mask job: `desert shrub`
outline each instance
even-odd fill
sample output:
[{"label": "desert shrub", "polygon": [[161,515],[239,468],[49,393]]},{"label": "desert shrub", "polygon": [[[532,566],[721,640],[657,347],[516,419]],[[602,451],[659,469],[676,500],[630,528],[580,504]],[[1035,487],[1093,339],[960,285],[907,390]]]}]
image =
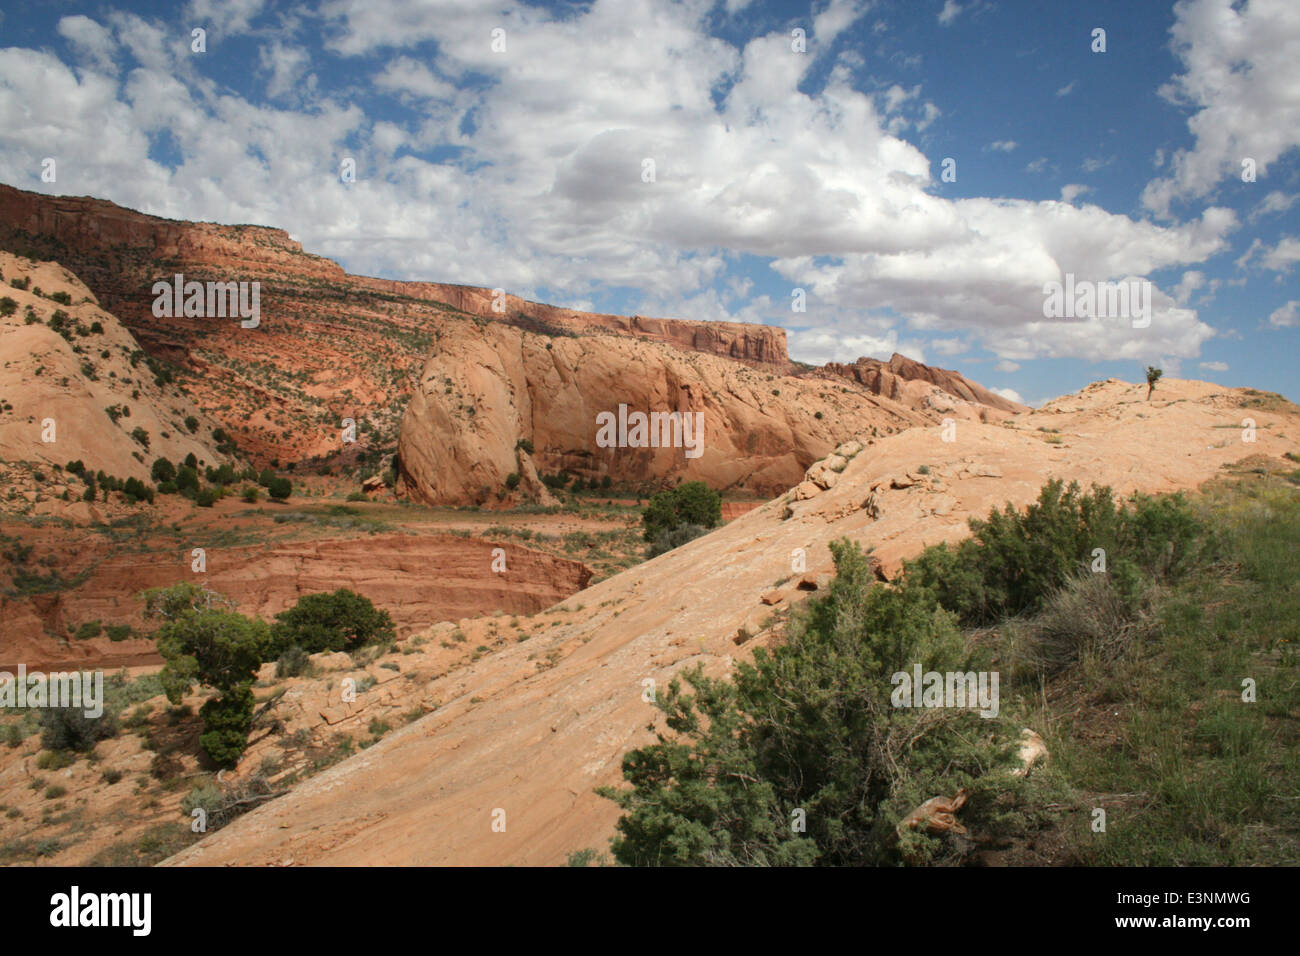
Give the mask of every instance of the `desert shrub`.
[{"label": "desert shrub", "polygon": [[142,427],[138,426],[131,433],[131,438],[147,449],[150,447],[150,437],[148,431]]},{"label": "desert shrub", "polygon": [[1151,631],[1151,621],[1119,589],[1108,575],[1083,572],[1074,576],[1046,598],[1040,611],[1031,618],[1013,620],[1002,625],[1005,639],[1017,662],[1036,672],[1055,673],[1086,658],[1109,662],[1125,654],[1135,642]]},{"label": "desert shrub", "polygon": [[221,485],[228,485],[232,484],[236,481],[237,477],[232,465],[225,463],[216,468],[209,467],[205,469],[205,477],[210,484]]},{"label": "desert shrub", "polygon": [[277,660],[276,671],[276,677],[282,679],[300,676],[309,671],[311,665],[309,653],[301,647],[296,645],[291,645],[282,652]]},{"label": "desert shrub", "polygon": [[154,635],[158,650],[166,662],[158,679],[171,704],[178,705],[196,682],[216,689],[220,696],[209,701],[199,710],[204,722],[204,733],[200,735],[200,745],[215,763],[232,766],[244,749],[253,712],[252,683],[270,648],[270,629],[265,623],[221,608],[231,603],[220,595],[189,582],[144,592],[147,616],[164,620]]},{"label": "desert shrub", "polygon": [[505,480],[506,488],[510,491],[514,491],[519,485],[521,480],[521,476],[518,472],[513,472],[508,474]]},{"label": "desert shrub", "polygon": [[195,503],[201,507],[212,507],[217,500],[217,494],[212,488],[204,487],[198,491],[195,497]]},{"label": "desert shrub", "polygon": [[[787,642],[772,649],[756,648],[753,663],[738,662],[731,680],[709,678],[699,666],[674,679],[656,702],[667,718],[654,743],[626,754],[621,767],[631,790],[601,789],[624,809],[612,847],[615,858],[626,865],[872,865],[927,861],[964,852],[948,838],[909,831],[905,855],[894,832],[900,818],[928,797],[967,788],[969,799],[962,821],[978,821],[983,832],[996,832],[1003,819],[993,797],[1007,790],[1013,727],[960,708],[916,709],[892,706],[892,675],[920,664],[924,671],[968,671],[984,669],[962,639],[954,615],[938,607],[926,592],[892,589],[876,583],[864,553],[843,539],[832,544],[837,573],[825,598],[815,598],[794,613]],[[802,810],[807,831],[797,833],[790,820]]]},{"label": "desert shrub", "polygon": [[1143,575],[1166,578],[1179,576],[1203,560],[1209,546],[1203,528],[1183,496],[1133,497],[1127,507],[1115,501],[1109,488],[1096,486],[1084,494],[1077,484],[1051,480],[1041,490],[1038,500],[1021,513],[1008,504],[1003,511],[993,509],[986,520],[970,519],[972,536],[955,547],[935,545],[905,564],[905,585],[930,589],[942,606],[959,614],[965,625],[989,624],[1002,617],[1034,612],[1075,573],[1092,568],[1097,548],[1105,551],[1106,568],[1120,594],[1130,599],[1140,587]]},{"label": "desert shrub", "polygon": [[18,304],[15,300],[8,296],[0,297],[0,316],[8,317],[14,314],[17,310]]},{"label": "desert shrub", "polygon": [[272,629],[272,645],[279,653],[295,645],[310,653],[329,651],[349,651],[366,644],[392,640],[395,636],[394,625],[388,613],[375,608],[369,599],[347,589],[339,589],[333,592],[304,595],[294,606],[278,614]]},{"label": "desert shrub", "polygon": [[183,465],[178,470],[175,482],[177,488],[180,493],[188,497],[194,497],[199,491],[199,480],[197,469],[188,465]]},{"label": "desert shrub", "polygon": [[68,292],[61,290],[52,293],[48,296],[51,300],[67,306],[72,305],[71,297]]},{"label": "desert shrub", "polygon": [[41,745],[45,750],[70,750],[82,752],[91,750],[99,740],[110,738],[116,735],[119,729],[115,714],[106,709],[99,717],[88,717],[83,706],[43,708],[40,715]]},{"label": "desert shrub", "polygon": [[654,540],[648,550],[647,555],[650,558],[656,557],[680,546],[699,536],[706,534],[708,529],[696,524],[685,524],[660,533]]},{"label": "desert shrub", "polygon": [[128,501],[132,503],[140,501],[146,501],[150,503],[154,502],[155,490],[136,478],[130,477],[124,481],[122,491]]},{"label": "desert shrub", "polygon": [[119,642],[128,638],[132,635],[132,627],[129,625],[109,625],[105,627],[106,634],[110,641]]},{"label": "desert shrub", "polygon": [[243,488],[241,495],[242,500],[247,503],[256,503],[260,497],[260,491],[258,487],[252,485],[248,485]]},{"label": "desert shrub", "polygon": [[199,710],[205,728],[199,739],[200,746],[214,763],[224,766],[235,766],[247,746],[247,739],[252,722],[254,703],[251,687],[246,684],[225,692],[219,697],[208,700]]},{"label": "desert shrub", "polygon": [[214,781],[197,786],[181,801],[180,808],[184,816],[191,817],[194,810],[201,809],[204,813],[206,828],[208,832],[222,827],[241,814],[246,812],[276,795],[269,782],[260,774],[253,774],[247,779],[225,787]]},{"label": "desert shrub", "polygon": [[76,639],[84,640],[93,638],[99,636],[102,631],[102,626],[99,620],[86,621],[78,627],[74,635]]},{"label": "desert shrub", "polygon": [[368,500],[367,495],[362,491],[357,490],[349,493],[345,499],[349,502],[359,502]]},{"label": "desert shrub", "polygon": [[277,500],[284,500],[291,496],[292,489],[292,485],[289,479],[277,476],[272,480],[268,486],[268,493],[271,498]]},{"label": "desert shrub", "polygon": [[652,496],[642,515],[645,540],[653,542],[662,534],[684,525],[697,525],[706,529],[714,528],[721,520],[721,495],[700,481],[691,481],[669,490],[661,491]]},{"label": "desert shrub", "polygon": [[154,461],[151,467],[151,478],[155,483],[160,484],[175,480],[176,476],[176,470],[174,465],[166,458],[160,457]]},{"label": "desert shrub", "polygon": [[195,433],[200,425],[199,421],[195,416],[191,415],[185,418],[185,426],[191,433]]},{"label": "desert shrub", "polygon": [[521,438],[517,440],[516,449],[521,449],[526,452],[530,456],[534,454],[534,446],[531,440]]},{"label": "desert shrub", "polygon": [[55,771],[71,765],[75,761],[70,751],[56,750],[43,750],[38,756],[36,762],[37,769]]}]

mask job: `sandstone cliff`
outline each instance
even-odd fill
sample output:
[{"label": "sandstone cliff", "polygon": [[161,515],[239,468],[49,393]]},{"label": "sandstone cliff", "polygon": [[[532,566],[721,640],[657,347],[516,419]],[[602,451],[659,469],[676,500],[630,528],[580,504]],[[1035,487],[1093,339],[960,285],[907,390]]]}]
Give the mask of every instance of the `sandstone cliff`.
[{"label": "sandstone cliff", "polygon": [[[981,420],[996,420],[1028,410],[1026,406],[1007,399],[967,379],[958,372],[925,365],[895,352],[887,362],[865,357],[852,364],[827,363],[817,374],[851,380],[865,387],[875,394],[885,396],[914,408],[920,408],[928,402],[933,406],[936,389],[973,407]],[[939,405],[945,402],[939,397]]]},{"label": "sandstone cliff", "polygon": [[[425,367],[418,388],[409,403],[398,446],[403,490],[429,503],[496,503],[509,474],[523,470],[517,447],[522,439],[532,443],[536,466],[546,474],[564,470],[587,479],[609,476],[619,485],[644,483],[646,489],[683,480],[701,480],[718,489],[747,489],[761,495],[776,495],[798,481],[807,467],[849,435],[863,429],[886,433],[938,419],[858,389],[832,387],[825,379],[767,375],[738,362],[629,337],[545,336],[494,322],[473,335],[443,337]],[[599,447],[597,416],[605,412],[617,415],[621,404],[630,412],[700,413],[703,423],[702,454],[689,458],[683,433],[681,447]]]}]

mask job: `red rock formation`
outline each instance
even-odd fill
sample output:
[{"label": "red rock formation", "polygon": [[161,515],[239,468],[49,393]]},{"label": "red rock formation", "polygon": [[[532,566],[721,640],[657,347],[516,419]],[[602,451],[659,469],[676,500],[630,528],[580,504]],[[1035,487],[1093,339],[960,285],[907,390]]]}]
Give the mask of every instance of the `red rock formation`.
[{"label": "red rock formation", "polygon": [[[434,622],[494,613],[533,614],[587,587],[593,572],[580,562],[552,556],[511,543],[446,535],[383,534],[350,539],[308,541],[270,548],[240,547],[209,550],[205,584],[238,602],[240,612],[267,619],[294,604],[301,595],[345,587],[364,595],[392,616],[401,635]],[[148,639],[134,638],[114,643],[103,637],[65,642],[49,635],[63,635],[86,621],[133,625],[139,634],[146,631],[138,591],[193,579],[186,552],[112,553],[110,546],[90,538],[67,561],[86,568],[89,576],[79,587],[23,599],[0,598],[0,616],[7,622],[0,646],[0,671],[24,663],[30,668],[47,667],[52,663],[90,662],[107,667],[160,661]],[[492,571],[493,548],[505,551],[505,572]]]},{"label": "red rock formation", "polygon": [[850,379],[864,386],[874,393],[908,404],[912,404],[907,387],[908,383],[921,382],[930,384],[963,401],[1013,414],[1027,411],[1028,407],[1009,400],[966,378],[958,372],[929,366],[895,352],[887,363],[873,358],[861,357],[854,364],[827,363],[818,373]]}]

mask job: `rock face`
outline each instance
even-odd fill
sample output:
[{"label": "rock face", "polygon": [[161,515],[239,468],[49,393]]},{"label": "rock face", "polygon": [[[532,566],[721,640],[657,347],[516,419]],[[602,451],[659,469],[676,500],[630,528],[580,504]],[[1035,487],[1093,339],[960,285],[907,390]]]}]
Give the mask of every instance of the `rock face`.
[{"label": "rock face", "polygon": [[963,410],[962,416],[994,421],[1027,411],[1027,407],[1009,400],[967,379],[958,372],[927,366],[895,352],[887,363],[873,358],[860,358],[854,364],[829,363],[820,370],[821,374],[849,379],[862,385],[875,394],[887,397],[913,408],[936,407],[932,391],[936,389],[974,408]]},{"label": "rock face", "polygon": [[[16,311],[0,320],[0,462],[13,467],[8,486],[18,487],[18,470],[45,477],[33,485],[33,500],[0,499],[0,511],[22,510],[30,502],[32,514],[57,514],[91,505],[79,502],[86,485],[79,479],[53,469],[80,459],[92,473],[101,470],[116,477],[149,480],[152,461],[163,456],[178,465],[189,453],[213,467],[228,460],[209,445],[215,421],[193,409],[188,399],[171,384],[158,381],[131,334],[110,314],[99,307],[88,289],[57,263],[38,263],[0,251],[5,296],[16,302]],[[12,287],[13,280],[26,285],[26,289]],[[61,499],[65,487],[72,502]],[[193,431],[185,422],[193,414]]]},{"label": "rock face", "polygon": [[[648,489],[682,480],[701,480],[718,489],[747,489],[762,496],[776,495],[798,481],[806,468],[860,429],[873,426],[882,431],[929,423],[932,419],[890,401],[855,390],[827,390],[825,379],[769,376],[734,361],[626,336],[548,336],[493,322],[474,335],[443,339],[424,367],[418,390],[409,403],[399,442],[399,490],[430,504],[497,503],[511,473],[527,474],[527,463],[518,448],[521,439],[531,442],[537,470],[549,474],[564,470],[588,480],[608,475],[619,485],[643,483]],[[621,404],[631,413],[681,413],[704,425],[699,456],[689,457],[684,428],[678,447],[634,447],[631,428],[626,447],[601,447],[598,415],[618,416]]]},{"label": "rock face", "polygon": [[[241,612],[267,619],[293,605],[301,595],[347,588],[365,595],[392,616],[400,637],[437,621],[453,620],[498,611],[510,614],[531,615],[587,587],[593,572],[580,562],[551,556],[515,544],[449,535],[384,534],[352,539],[329,539],[282,545],[271,549],[238,547],[210,551],[205,583],[237,601]],[[193,578],[187,557],[177,552],[111,554],[103,543],[93,539],[69,557],[68,576],[84,566],[88,575],[82,586],[25,600],[0,599],[0,614],[6,623],[0,646],[0,670],[21,660],[29,667],[89,659],[100,667],[160,662],[151,640],[140,637],[112,643],[105,637],[63,642],[50,637],[86,621],[132,625],[140,633],[146,632],[137,591]],[[493,570],[495,548],[503,549],[504,570]]]},{"label": "rock face", "polygon": [[[872,361],[793,375],[784,330],[765,326],[587,313],[549,306],[468,286],[354,277],[328,259],[309,254],[282,229],[166,220],[86,197],[53,197],[0,185],[0,249],[57,262],[80,277],[106,310],[118,316],[148,354],[167,363],[194,405],[214,418],[258,468],[272,462],[351,466],[360,454],[391,450],[402,431],[411,492],[428,501],[467,503],[495,494],[506,474],[517,471],[531,500],[545,497],[525,462],[514,460],[515,439],[545,432],[533,464],[546,473],[565,467],[652,483],[686,474],[775,495],[841,437],[865,425],[887,432],[953,415],[969,419],[1004,413],[1009,403],[963,379],[895,356],[889,378],[841,373]],[[702,410],[715,441],[700,468],[669,467],[667,454],[625,454],[602,465],[592,447],[587,406],[621,394],[662,403],[642,410]],[[180,273],[188,280],[260,282],[261,321],[257,328],[243,328],[237,319],[153,316],[153,283]],[[483,410],[467,392],[439,398],[427,373],[446,367],[448,354],[486,360],[465,376],[505,419],[447,440],[458,413]],[[491,349],[508,348],[501,370],[519,405],[511,414],[480,369],[491,366]],[[402,426],[405,403],[418,390],[422,395],[409,428]],[[706,378],[717,375],[742,388],[732,396]],[[344,419],[357,423],[357,441],[341,440]],[[444,448],[422,448],[413,439],[421,435],[446,443]],[[541,356],[537,343],[553,343],[553,361]],[[692,367],[691,355],[711,359],[719,365]],[[727,447],[737,454],[729,465],[718,456]],[[735,368],[752,372],[742,382]]]},{"label": "rock face", "polygon": [[[506,295],[497,312],[491,290],[455,285],[378,279],[349,275],[333,261],[308,253],[282,229],[166,220],[88,197],[53,197],[0,185],[0,249],[42,260],[55,260],[82,279],[106,310],[118,316],[151,355],[171,362],[198,406],[208,410],[257,464],[339,458],[345,463],[366,447],[389,448],[396,440],[403,403],[431,347],[444,337],[474,336],[486,320],[542,332],[639,338],[722,356],[784,374],[789,369],[784,330],[764,326],[594,314],[555,308]],[[202,281],[259,281],[261,326],[247,330],[234,320],[153,316],[153,283],[177,274]],[[363,431],[347,448],[339,439],[342,419],[351,417]]]},{"label": "rock face", "polygon": [[[967,519],[1009,502],[1020,508],[1034,500],[1049,476],[1110,484],[1120,494],[1193,488],[1232,461],[1293,451],[1300,411],[1280,401],[1255,408],[1258,396],[1205,383],[1163,380],[1164,400],[1145,402],[1146,385],[1106,383],[1001,424],[958,422],[955,442],[944,442],[940,427],[912,429],[871,443],[850,460],[834,487],[802,502],[771,501],[717,530],[588,588],[581,596],[520,625],[532,638],[499,649],[429,683],[395,682],[407,696],[395,708],[437,698],[439,709],[224,827],[170,860],[171,864],[424,865],[561,865],[574,849],[606,847],[620,809],[593,793],[595,787],[620,784],[623,754],[654,739],[647,727],[657,711],[641,697],[646,677],[662,687],[683,668],[701,663],[709,674],[724,674],[737,656],[763,641],[763,623],[773,611],[761,598],[790,573],[792,551],[804,548],[809,570],[830,566],[829,544],[842,536],[872,549],[890,571],[928,545],[969,536]],[[1257,443],[1224,438],[1223,423],[1239,421],[1246,406],[1259,424]],[[1054,427],[1070,438],[1064,447],[1043,441],[1041,427]],[[508,830],[493,833],[490,823],[496,807],[508,813]],[[924,481],[894,490],[888,478],[919,473]],[[778,594],[791,603],[810,593],[790,583]],[[862,505],[873,486],[884,508],[874,515]],[[254,769],[262,755],[253,752],[243,766]],[[1000,480],[982,476],[991,467],[1004,473]],[[952,507],[935,507],[946,496]]]}]

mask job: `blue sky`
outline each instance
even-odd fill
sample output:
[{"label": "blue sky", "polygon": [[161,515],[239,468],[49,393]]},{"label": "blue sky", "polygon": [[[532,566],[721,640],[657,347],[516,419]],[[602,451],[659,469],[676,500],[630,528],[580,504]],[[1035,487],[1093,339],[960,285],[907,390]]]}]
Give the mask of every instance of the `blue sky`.
[{"label": "blue sky", "polygon": [[[0,3],[0,178],[15,186],[59,194],[96,195],[161,216],[274,225],[356,273],[500,287],[529,298],[599,311],[772,323],[787,328],[792,356],[813,363],[900,351],[1034,403],[1111,375],[1137,381],[1148,363],[1170,375],[1298,394],[1295,357],[1300,336],[1300,5],[1291,0],[1051,3],[1003,0],[820,0],[816,3],[706,2],[483,3],[472,0],[334,0],[314,5],[252,0],[192,0],[186,3]],[[1043,316],[1044,286],[1069,274],[1079,283],[1150,282],[1150,324],[1106,314],[1068,322]],[[44,158],[56,159],[56,182],[40,180]],[[356,161],[356,182],[339,177],[346,158]],[[205,51],[192,50],[194,28],[205,30]],[[1105,30],[1105,52],[1094,51],[1096,27]]]}]

